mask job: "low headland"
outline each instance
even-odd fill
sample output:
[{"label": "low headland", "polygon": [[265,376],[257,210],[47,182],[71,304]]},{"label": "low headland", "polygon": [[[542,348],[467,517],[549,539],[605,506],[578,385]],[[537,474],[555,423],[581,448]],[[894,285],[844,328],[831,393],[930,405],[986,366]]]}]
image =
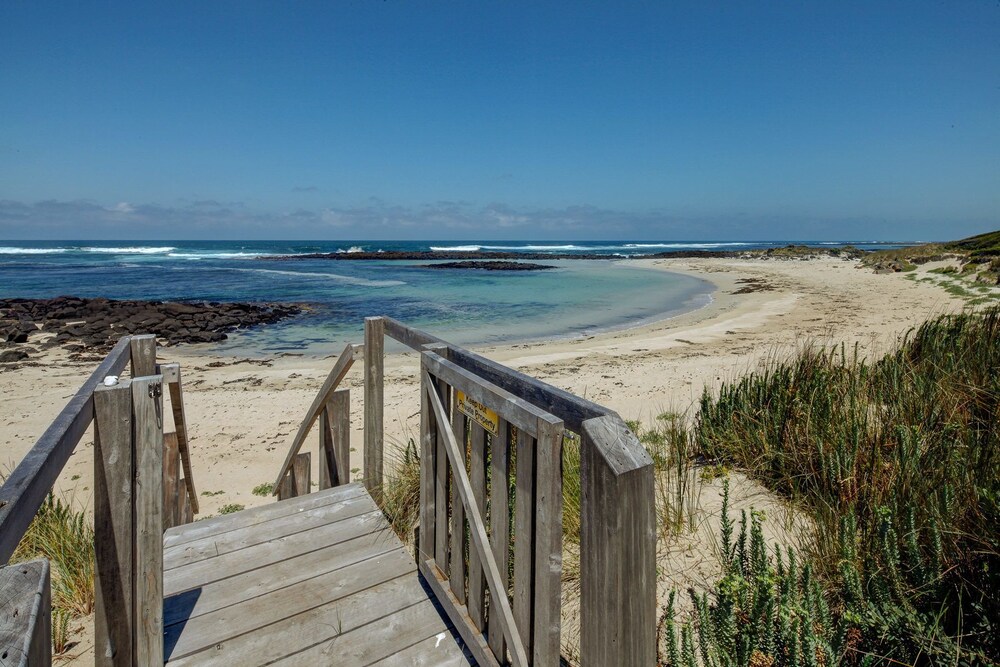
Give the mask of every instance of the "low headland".
[{"label": "low headland", "polygon": [[[1000,238],[1000,232],[957,242],[854,255],[811,249],[629,260],[645,267],[695,275],[716,285],[711,305],[667,320],[587,337],[480,347],[477,352],[608,407],[625,416],[650,452],[657,470],[659,649],[663,664],[723,664],[723,656],[741,656],[739,664],[994,664],[999,660],[1000,486]],[[335,360],[290,354],[251,360],[180,345],[161,351],[162,359],[183,364],[192,452],[205,516],[272,501],[267,486],[316,391]],[[37,365],[0,364],[0,447],[7,466],[23,457],[94,363],[60,344],[37,348]],[[409,352],[386,358],[385,423],[387,442],[398,455],[389,467],[385,509],[402,535],[412,535],[412,459],[404,453],[419,430],[418,357]],[[578,452],[568,445],[564,454],[563,657],[577,664],[579,639],[573,596],[579,573]],[[84,517],[93,485],[93,449],[86,436],[56,485],[56,494]],[[92,662],[86,620],[93,593],[83,582],[73,588],[64,644],[69,664]],[[352,397],[352,441],[362,442],[360,401]],[[345,383],[359,399],[362,378],[351,375]],[[43,549],[32,542],[21,556]]]}]

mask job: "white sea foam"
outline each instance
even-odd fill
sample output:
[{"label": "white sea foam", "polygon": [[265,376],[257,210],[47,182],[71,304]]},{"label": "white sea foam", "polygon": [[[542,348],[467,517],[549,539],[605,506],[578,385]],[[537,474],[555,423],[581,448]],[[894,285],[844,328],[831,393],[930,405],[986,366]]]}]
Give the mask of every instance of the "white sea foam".
[{"label": "white sea foam", "polygon": [[483,246],[475,245],[461,245],[459,246],[430,246],[431,251],[445,251],[468,252],[475,252],[480,250]]},{"label": "white sea foam", "polygon": [[0,254],[55,254],[67,252],[67,248],[35,248],[13,247],[0,247]]},{"label": "white sea foam", "polygon": [[338,254],[351,254],[364,252],[363,248],[359,246],[352,246],[345,250],[340,247],[337,251]]},{"label": "white sea foam", "polygon": [[643,249],[662,248],[669,249],[692,248],[700,249],[721,247],[742,246],[752,245],[753,244],[742,242],[724,242],[702,243],[689,242],[689,243],[678,242],[676,243],[640,243],[626,244],[622,247],[629,248]]},{"label": "white sea foam", "polygon": [[281,275],[303,278],[315,278],[326,279],[345,284],[375,287],[387,287],[405,285],[405,282],[397,280],[373,280],[352,276],[348,276],[337,274],[288,271],[265,269],[232,269],[237,271]]},{"label": "white sea foam", "polygon": [[109,254],[166,254],[176,249],[176,247],[170,246],[156,247],[134,246],[128,247],[81,247],[79,251],[87,252]]}]

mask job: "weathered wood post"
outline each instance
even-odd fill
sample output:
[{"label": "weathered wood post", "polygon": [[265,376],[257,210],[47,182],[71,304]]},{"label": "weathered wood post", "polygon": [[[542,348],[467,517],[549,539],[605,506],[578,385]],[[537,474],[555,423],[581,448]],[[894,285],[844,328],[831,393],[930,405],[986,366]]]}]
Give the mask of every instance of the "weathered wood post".
[{"label": "weathered wood post", "polygon": [[652,460],[634,435],[615,414],[584,420],[581,431],[581,459],[582,515],[580,555],[581,567],[581,662],[584,666],[597,665],[645,666],[656,664],[656,606],[654,474]]},{"label": "weathered wood post", "polygon": [[336,390],[320,415],[320,457],[319,484],[321,490],[350,483],[350,389]]},{"label": "weathered wood post", "polygon": [[95,455],[94,513],[96,573],[95,581],[95,664],[100,667],[132,665],[133,643],[133,547],[133,469],[134,465],[131,380],[124,380],[113,386],[98,386],[94,392],[95,422]]},{"label": "weathered wood post", "polygon": [[384,320],[380,317],[367,317],[364,324],[364,458],[363,466],[365,486],[377,501],[383,481],[383,387],[384,365]]},{"label": "weathered wood post", "polygon": [[285,500],[308,494],[311,490],[311,453],[300,453],[294,457],[291,468],[284,476],[278,488],[278,500]]},{"label": "weathered wood post", "polygon": [[133,378],[148,376],[153,376],[156,372],[156,339],[154,335],[149,334],[133,336],[130,339],[131,365],[131,373]]},{"label": "weathered wood post", "polygon": [[134,513],[134,593],[135,663],[139,665],[162,665],[164,656],[163,633],[163,416],[163,378],[159,375],[133,378],[131,385],[133,412],[133,436],[135,456]]},{"label": "weathered wood post", "polygon": [[47,667],[51,666],[51,596],[49,562],[41,559],[28,562],[14,564],[0,568],[0,590],[3,594],[0,598],[0,665]]}]

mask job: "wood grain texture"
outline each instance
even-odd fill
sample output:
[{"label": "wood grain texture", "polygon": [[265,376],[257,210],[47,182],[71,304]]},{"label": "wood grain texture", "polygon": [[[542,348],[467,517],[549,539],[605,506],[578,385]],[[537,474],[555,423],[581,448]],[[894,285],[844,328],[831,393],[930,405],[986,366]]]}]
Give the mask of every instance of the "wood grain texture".
[{"label": "wood grain texture", "polygon": [[150,334],[136,335],[130,338],[131,358],[131,374],[133,378],[143,377],[156,375],[156,357],[157,349],[155,336]]},{"label": "wood grain texture", "polygon": [[47,667],[51,665],[51,595],[49,562],[42,559],[0,567],[0,667]]},{"label": "wood grain texture", "polygon": [[311,454],[307,452],[298,454],[293,462],[292,473],[294,492],[295,496],[308,495],[311,491]]},{"label": "wood grain texture", "polygon": [[197,514],[200,510],[198,496],[195,486],[191,462],[190,449],[184,404],[181,370],[179,364],[163,364],[160,369],[166,369],[168,374],[164,375],[169,392],[171,408],[178,442],[178,448],[184,475],[186,493],[189,497],[188,501],[193,514]]},{"label": "wood grain texture", "polygon": [[95,446],[94,460],[95,598],[95,664],[100,667],[132,665],[133,649],[133,618],[131,613],[122,613],[133,607],[133,469],[134,465],[131,380],[124,380],[113,386],[99,386],[94,392],[95,418],[94,442]]},{"label": "wood grain texture", "polygon": [[420,444],[421,450],[420,471],[420,514],[418,539],[416,543],[417,562],[435,556],[437,502],[436,497],[436,471],[437,429],[426,392],[422,390],[420,394]]},{"label": "wood grain texture", "polygon": [[[499,434],[491,439],[490,448],[490,542],[505,588],[505,596],[509,578],[509,539],[510,535],[509,474],[509,460],[510,430],[508,422],[501,419],[499,426]],[[494,592],[491,591],[490,611],[488,617],[488,644],[495,658],[503,664],[506,656],[506,645],[498,616],[494,614],[492,609]]]},{"label": "wood grain texture", "polygon": [[180,462],[177,433],[164,433],[163,469],[163,522],[165,530],[181,523],[180,492]]},{"label": "wood grain texture", "polygon": [[[435,538],[434,557],[440,569],[447,571],[449,555],[449,499],[450,487],[448,459],[444,451],[440,437],[435,436],[436,450],[434,455],[435,469],[434,482],[435,504],[435,519],[434,532]],[[450,424],[438,425],[432,413],[430,416],[435,430],[441,428],[451,428]],[[455,419],[455,411],[453,410],[451,419]]]},{"label": "wood grain texture", "polygon": [[8,561],[80,439],[93,419],[93,392],[106,376],[119,374],[130,361],[129,337],[123,337],[114,347],[105,359],[86,380],[0,487],[0,565]]},{"label": "wood grain texture", "polygon": [[365,487],[377,498],[383,482],[383,464],[384,354],[384,323],[382,318],[376,317],[365,318],[364,329],[365,344],[364,359],[364,459],[363,466]]},{"label": "wood grain texture", "polygon": [[656,625],[655,516],[653,464],[648,455],[636,455],[642,449],[635,436],[615,414],[585,421],[581,433],[581,470],[582,514],[580,555],[581,565],[581,660],[583,665],[649,665],[656,661]]},{"label": "wood grain texture", "polygon": [[131,384],[133,409],[133,438],[135,453],[134,517],[135,521],[134,540],[135,569],[134,584],[134,659],[140,665],[157,665],[163,663],[163,521],[162,508],[163,428],[162,375],[134,378]]},{"label": "wood grain texture", "polygon": [[526,649],[530,655],[532,644],[534,596],[534,543],[535,439],[527,432],[518,428],[517,435],[515,461],[515,491],[513,549],[514,562],[513,579],[513,606],[514,617]]},{"label": "wood grain texture", "polygon": [[535,494],[534,498],[535,512],[533,622],[532,645],[533,665],[558,664],[560,652],[562,548],[562,475],[561,471],[563,432],[563,423],[552,416],[538,419],[536,446]]},{"label": "wood grain texture", "polygon": [[[486,456],[485,447],[486,433],[480,424],[472,422],[470,438],[470,465],[469,476],[473,497],[481,517],[486,517],[486,473],[485,466]],[[474,626],[481,631],[486,631],[485,616],[485,582],[482,562],[477,551],[470,548],[469,557],[468,590],[468,600],[467,605],[469,616]]]},{"label": "wood grain texture", "polygon": [[350,389],[335,390],[320,416],[320,490],[350,483]]},{"label": "wood grain texture", "polygon": [[[446,470],[450,481],[451,505],[450,534],[450,556],[448,569],[440,568],[449,573],[449,581],[452,594],[460,604],[465,605],[467,599],[466,592],[466,523],[464,507],[457,488],[454,483],[454,472],[446,450],[444,435],[438,437],[439,474],[442,469]],[[451,419],[451,432],[460,446],[462,457],[462,468],[465,469],[465,457],[468,429],[466,417],[453,404]],[[443,428],[449,428],[446,424]]]}]

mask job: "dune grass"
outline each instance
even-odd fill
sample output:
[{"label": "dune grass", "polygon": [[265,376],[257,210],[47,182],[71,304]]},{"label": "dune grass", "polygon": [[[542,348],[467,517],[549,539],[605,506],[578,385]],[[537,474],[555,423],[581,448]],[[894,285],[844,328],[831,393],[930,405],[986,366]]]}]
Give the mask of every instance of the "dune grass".
[{"label": "dune grass", "polygon": [[50,493],[43,503],[11,558],[12,563],[46,557],[50,563],[52,602],[52,637],[54,654],[59,655],[69,649],[69,628],[72,618],[87,616],[93,611],[95,600],[94,574],[95,570],[94,531],[91,519],[82,510],[74,509],[71,498],[61,499]]},{"label": "dune grass", "polygon": [[796,358],[722,387],[718,395],[704,395],[693,432],[701,452],[742,468],[758,480],[808,509],[818,526],[813,565],[840,605],[839,614],[859,633],[854,647],[858,654],[915,663],[989,664],[1000,659],[1000,462],[1000,309],[993,307],[980,312],[941,317],[910,333],[898,350],[871,364],[844,349],[807,351]]}]

